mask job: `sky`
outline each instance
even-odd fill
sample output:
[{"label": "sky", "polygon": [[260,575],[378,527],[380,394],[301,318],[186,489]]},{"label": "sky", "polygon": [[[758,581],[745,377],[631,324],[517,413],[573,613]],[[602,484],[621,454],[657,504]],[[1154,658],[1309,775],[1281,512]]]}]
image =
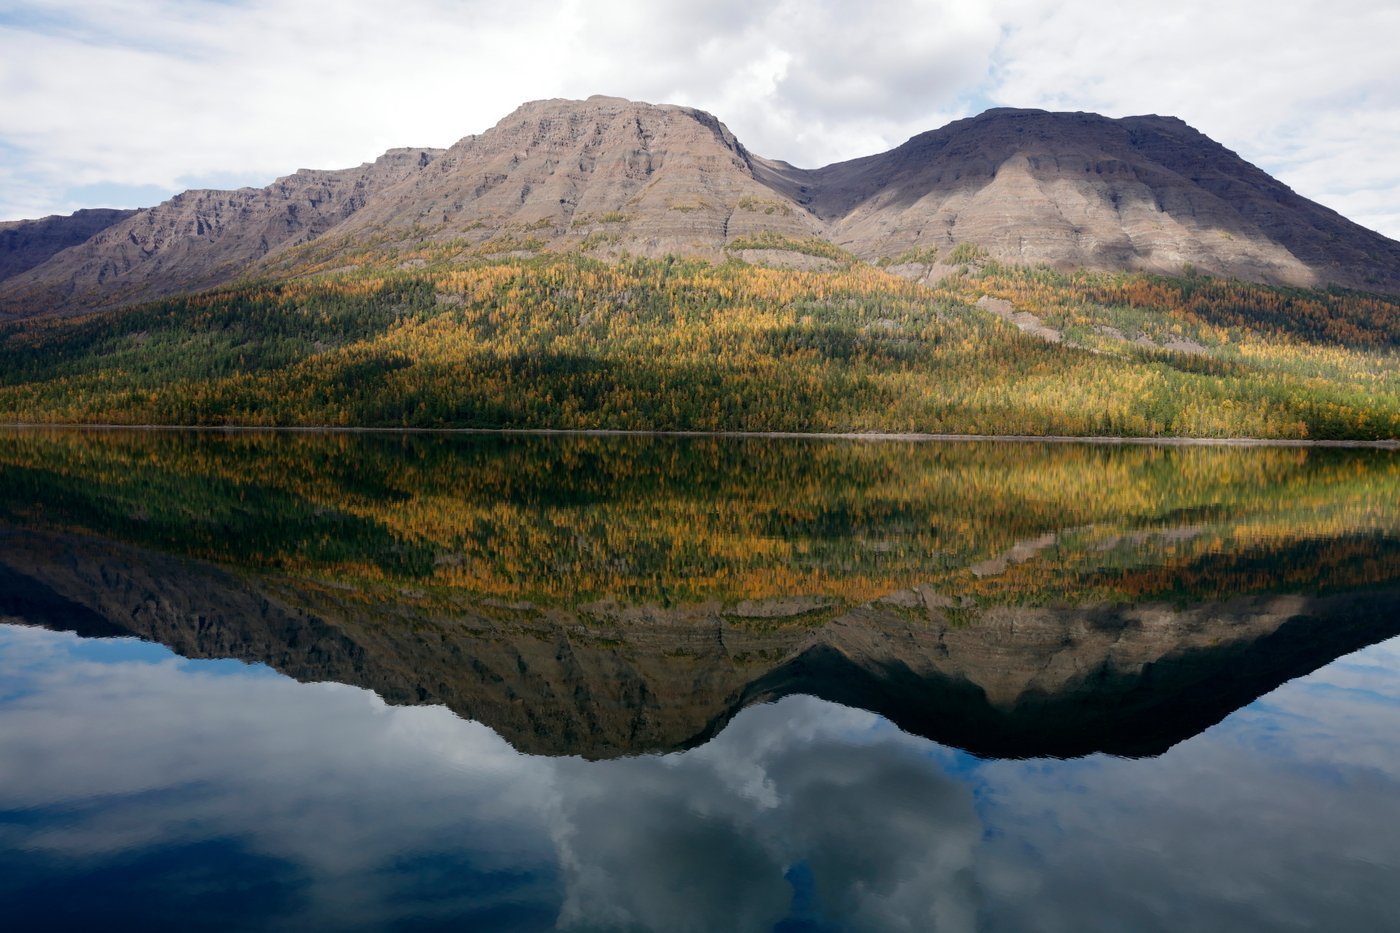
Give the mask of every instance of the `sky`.
[{"label": "sky", "polygon": [[886,150],[913,135],[994,105],[1178,116],[1309,197],[1391,237],[1400,238],[1400,5],[1388,0],[1185,0],[1164,4],[1063,0],[588,0],[0,0],[0,221],[89,208],[149,206],[184,188],[262,185],[299,168],[347,168],[397,146],[444,146],[489,127],[526,100],[604,94],[698,107],[716,114],[754,152],[809,167]]}]

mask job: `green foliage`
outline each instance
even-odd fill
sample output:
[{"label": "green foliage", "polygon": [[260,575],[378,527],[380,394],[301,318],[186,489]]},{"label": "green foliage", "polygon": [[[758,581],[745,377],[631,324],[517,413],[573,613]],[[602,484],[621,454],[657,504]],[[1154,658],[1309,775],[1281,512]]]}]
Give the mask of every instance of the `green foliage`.
[{"label": "green foliage", "polygon": [[737,206],[738,210],[764,214],[768,216],[778,215],[783,216],[791,216],[793,212],[790,206],[782,201],[755,198],[750,196],[744,196],[738,201]]},{"label": "green foliage", "polygon": [[937,263],[939,259],[939,250],[935,247],[913,247],[893,257],[881,257],[876,264],[882,268],[905,265],[932,265]]},{"label": "green foliage", "polygon": [[619,224],[624,223],[629,219],[625,213],[617,211],[609,211],[600,215],[586,214],[574,215],[569,226],[573,229],[598,225]]},{"label": "green foliage", "polygon": [[841,262],[851,262],[855,258],[846,251],[827,241],[817,238],[798,239],[785,236],[773,231],[762,231],[756,234],[736,237],[727,244],[725,248],[730,251],[757,250],[771,250],[788,251]]},{"label": "green foliage", "polygon": [[948,256],[948,264],[953,265],[963,265],[983,262],[989,258],[989,254],[986,249],[971,242],[962,242],[957,244]]},{"label": "green foliage", "polygon": [[535,252],[543,249],[546,245],[544,241],[536,237],[519,237],[509,233],[502,233],[483,243],[475,250],[478,255],[487,256],[518,252]]},{"label": "green foliage", "polygon": [[618,234],[607,232],[593,232],[584,237],[579,243],[578,249],[585,252],[620,243],[621,239]]}]

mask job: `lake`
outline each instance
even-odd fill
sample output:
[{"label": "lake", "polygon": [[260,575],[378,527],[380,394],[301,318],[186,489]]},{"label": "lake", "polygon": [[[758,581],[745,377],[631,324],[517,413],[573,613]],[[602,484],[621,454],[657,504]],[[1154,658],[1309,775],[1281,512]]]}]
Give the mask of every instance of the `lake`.
[{"label": "lake", "polygon": [[11,930],[1090,930],[1395,929],[1400,856],[1400,453],[1393,450],[691,437],[30,430],[0,430],[0,917]]}]

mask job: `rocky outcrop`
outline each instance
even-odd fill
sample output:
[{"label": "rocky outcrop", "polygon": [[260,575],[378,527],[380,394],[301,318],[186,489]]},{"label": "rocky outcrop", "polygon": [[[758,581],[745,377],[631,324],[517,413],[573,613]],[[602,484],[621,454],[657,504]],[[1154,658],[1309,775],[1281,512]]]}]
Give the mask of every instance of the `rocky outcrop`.
[{"label": "rocky outcrop", "polygon": [[866,260],[895,259],[917,250],[923,261],[907,265],[921,275],[958,267],[958,246],[1003,262],[1180,273],[1186,268],[1253,281],[1400,293],[1400,245],[1302,197],[1179,120],[1155,115],[1112,119],[1092,114],[999,109],[925,133],[886,153],[808,171],[752,154],[712,115],[693,109],[597,97],[582,101],[553,100],[528,103],[482,134],[465,138],[447,150],[395,150],[370,165],[337,172],[301,171],[264,189],[187,193],[122,221],[0,284],[0,313],[17,316],[84,310],[203,288],[241,276],[295,274],[309,258],[289,248],[314,241],[318,262],[373,260],[383,249],[437,241],[457,260],[556,249],[600,256],[680,254],[715,259],[733,255],[776,264],[829,264],[842,250]]},{"label": "rocky outcrop", "polygon": [[1158,754],[1277,686],[1371,643],[1400,634],[1400,589],[1316,597],[1261,594],[1184,607],[1153,603],[1050,608],[965,606],[938,594],[909,590],[857,608],[799,596],[757,604],[656,607],[608,602],[568,609],[475,600],[449,606],[424,601],[421,594],[363,593],[328,584],[249,575],[84,536],[10,529],[0,532],[0,619],[100,635],[128,634],[163,643],[184,656],[262,662],[302,681],[339,681],[373,690],[392,703],[435,703],[490,726],[523,752],[596,758],[691,747],[713,736],[747,705],[802,693],[879,712],[906,730],[989,757]]},{"label": "rocky outcrop", "polygon": [[131,216],[135,210],[89,209],[79,211],[67,216],[51,216],[36,220],[0,222],[0,282],[41,264],[63,250],[86,241],[100,231]]}]

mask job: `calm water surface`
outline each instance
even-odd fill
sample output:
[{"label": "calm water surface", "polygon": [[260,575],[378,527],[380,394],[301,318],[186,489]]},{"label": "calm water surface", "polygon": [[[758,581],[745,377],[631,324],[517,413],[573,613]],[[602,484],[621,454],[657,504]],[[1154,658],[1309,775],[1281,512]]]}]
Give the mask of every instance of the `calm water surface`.
[{"label": "calm water surface", "polygon": [[1396,929],[1400,832],[1400,453],[1385,451],[570,437],[310,435],[20,431],[0,433],[0,918],[7,929],[906,930]]}]

